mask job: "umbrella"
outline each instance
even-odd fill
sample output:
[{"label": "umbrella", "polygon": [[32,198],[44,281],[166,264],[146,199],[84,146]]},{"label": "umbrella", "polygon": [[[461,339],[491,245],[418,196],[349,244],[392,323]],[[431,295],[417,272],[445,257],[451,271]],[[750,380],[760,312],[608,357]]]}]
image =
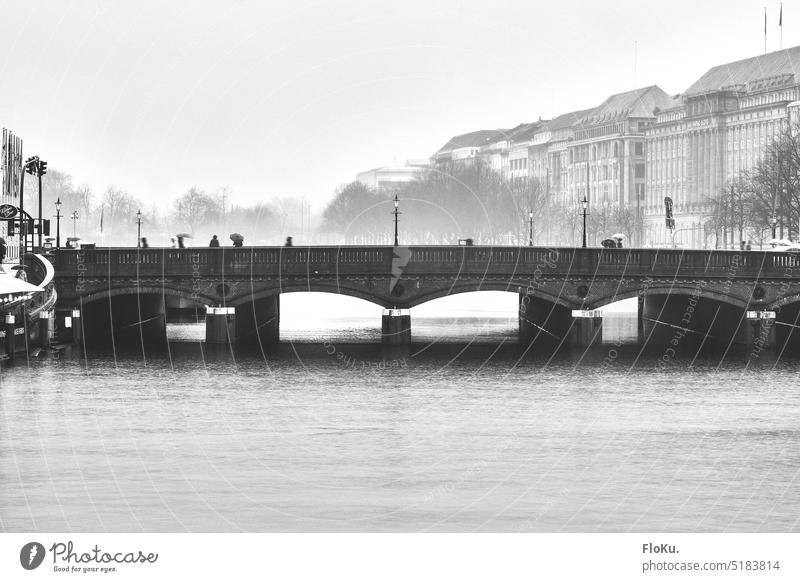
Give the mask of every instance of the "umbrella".
[{"label": "umbrella", "polygon": [[82,239],[79,237],[67,237],[66,241],[77,241]]},{"label": "umbrella", "polygon": [[229,235],[230,240],[235,241],[233,242],[239,241],[243,241],[244,239],[243,235],[242,235],[238,233],[233,233]]},{"label": "umbrella", "polygon": [[176,233],[176,237],[183,238],[192,238],[192,235],[185,233],[178,233],[177,235]]},{"label": "umbrella", "polygon": [[615,233],[610,236],[610,238],[617,239],[621,239],[626,238],[626,235],[622,233]]},{"label": "umbrella", "polygon": [[27,268],[26,266],[22,265],[14,265],[9,268],[13,270],[18,270],[22,269],[23,270]]},{"label": "umbrella", "polygon": [[785,239],[781,239],[773,238],[768,241],[768,244],[775,246],[788,246],[793,244],[792,241]]}]

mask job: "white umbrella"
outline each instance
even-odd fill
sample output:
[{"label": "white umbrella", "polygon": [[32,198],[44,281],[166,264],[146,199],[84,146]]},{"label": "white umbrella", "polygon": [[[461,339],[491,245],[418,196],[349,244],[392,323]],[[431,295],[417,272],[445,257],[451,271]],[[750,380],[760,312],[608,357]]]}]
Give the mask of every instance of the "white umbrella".
[{"label": "white umbrella", "polygon": [[616,234],[612,234],[610,238],[619,239],[627,238],[626,237],[626,235],[622,233],[614,233]]},{"label": "white umbrella", "polygon": [[788,246],[793,244],[792,241],[785,239],[781,239],[773,238],[766,242],[769,244],[775,246]]}]

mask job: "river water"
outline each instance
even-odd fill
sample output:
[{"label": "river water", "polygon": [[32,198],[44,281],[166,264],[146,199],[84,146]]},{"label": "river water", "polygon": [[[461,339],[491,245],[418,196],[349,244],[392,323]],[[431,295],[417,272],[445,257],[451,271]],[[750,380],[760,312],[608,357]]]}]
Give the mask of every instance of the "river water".
[{"label": "river water", "polygon": [[526,352],[517,343],[513,297],[495,309],[464,303],[412,312],[414,345],[407,349],[384,350],[379,344],[379,309],[282,298],[282,344],[275,353],[233,353],[201,344],[202,326],[170,326],[170,349],[160,354],[66,352],[59,358],[39,355],[0,373],[0,531],[470,531],[539,532],[702,531],[799,531],[800,501],[800,361],[792,358],[683,357],[657,371],[658,355],[638,353],[635,316],[623,310],[605,318],[605,345],[552,358]]}]

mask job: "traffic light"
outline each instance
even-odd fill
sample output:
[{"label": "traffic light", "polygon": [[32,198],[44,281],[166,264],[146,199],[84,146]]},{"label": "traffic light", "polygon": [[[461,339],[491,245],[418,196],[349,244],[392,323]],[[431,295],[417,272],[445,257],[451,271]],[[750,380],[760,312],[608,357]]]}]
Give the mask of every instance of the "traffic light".
[{"label": "traffic light", "polygon": [[40,160],[38,166],[38,175],[41,176],[45,175],[47,170],[47,162]]},{"label": "traffic light", "polygon": [[15,224],[16,224],[14,220],[8,220],[7,223],[7,236],[12,237],[10,236],[15,236],[16,231],[15,228]]},{"label": "traffic light", "polygon": [[27,159],[24,166],[26,172],[32,175],[36,175],[38,170],[39,160],[38,156],[34,156]]},{"label": "traffic light", "polygon": [[50,220],[48,219],[43,219],[42,222],[42,227],[43,235],[45,236],[49,236],[50,234]]}]

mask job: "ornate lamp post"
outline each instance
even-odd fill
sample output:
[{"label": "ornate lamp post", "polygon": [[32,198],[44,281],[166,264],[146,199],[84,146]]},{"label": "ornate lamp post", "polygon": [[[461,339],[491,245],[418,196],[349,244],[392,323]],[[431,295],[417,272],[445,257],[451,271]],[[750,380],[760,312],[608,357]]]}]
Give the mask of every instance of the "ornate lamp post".
[{"label": "ornate lamp post", "polygon": [[528,246],[533,246],[533,214],[532,210],[533,209],[529,210],[529,241]]},{"label": "ornate lamp post", "polygon": [[73,211],[71,217],[73,221],[73,238],[77,237],[76,236],[76,223],[79,217],[79,213],[77,211]]},{"label": "ornate lamp post", "polygon": [[586,221],[588,206],[588,201],[586,195],[584,195],[582,202],[583,229],[582,248],[587,248],[587,240]]},{"label": "ornate lamp post", "polygon": [[393,201],[394,205],[394,211],[393,209],[394,219],[394,246],[399,246],[398,229],[398,215],[400,214],[399,207],[399,201],[397,193],[396,193]]},{"label": "ornate lamp post", "polygon": [[141,248],[141,217],[142,217],[140,209],[138,209],[136,214],[137,224],[137,248]]},{"label": "ornate lamp post", "polygon": [[777,216],[773,213],[772,217],[771,218],[772,238],[775,240],[776,236]]},{"label": "ornate lamp post", "polygon": [[55,203],[56,211],[56,248],[58,249],[60,246],[60,220],[61,216],[60,212],[62,205],[59,197]]}]

